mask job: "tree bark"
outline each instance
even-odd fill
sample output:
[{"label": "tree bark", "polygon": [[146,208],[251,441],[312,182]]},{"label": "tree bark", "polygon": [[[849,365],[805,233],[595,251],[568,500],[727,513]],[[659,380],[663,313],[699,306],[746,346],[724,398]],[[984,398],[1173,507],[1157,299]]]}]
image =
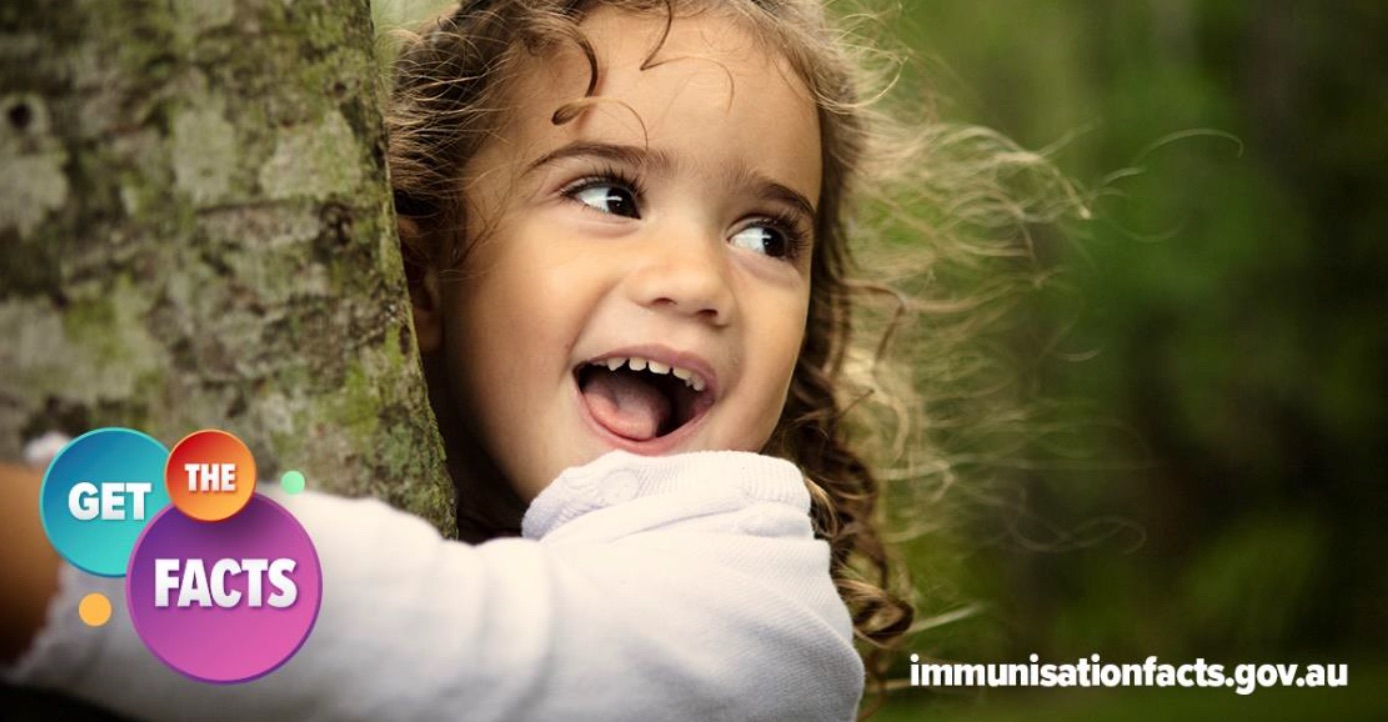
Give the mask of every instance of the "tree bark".
[{"label": "tree bark", "polygon": [[368,2],[332,0],[18,0],[0,10],[0,459],[17,457],[22,440],[55,428],[73,435],[110,424],[141,429],[170,446],[192,431],[213,426],[233,432],[249,444],[261,479],[273,483],[285,469],[302,470],[312,488],[383,498],[453,533],[452,491],[418,363],[384,162],[385,143]]}]

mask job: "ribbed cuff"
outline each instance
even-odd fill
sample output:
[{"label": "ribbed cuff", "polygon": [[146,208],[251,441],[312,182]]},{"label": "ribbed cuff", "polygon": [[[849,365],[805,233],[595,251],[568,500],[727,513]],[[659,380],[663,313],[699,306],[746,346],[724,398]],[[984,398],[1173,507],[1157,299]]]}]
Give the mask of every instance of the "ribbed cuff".
[{"label": "ribbed cuff", "polygon": [[578,517],[596,510],[640,498],[665,495],[692,489],[707,490],[736,490],[750,502],[771,502],[787,504],[807,514],[810,500],[800,469],[788,461],[755,453],[736,451],[702,451],[654,457],[614,450],[585,465],[567,469],[534,500],[523,518],[522,533],[525,538],[538,539]]}]

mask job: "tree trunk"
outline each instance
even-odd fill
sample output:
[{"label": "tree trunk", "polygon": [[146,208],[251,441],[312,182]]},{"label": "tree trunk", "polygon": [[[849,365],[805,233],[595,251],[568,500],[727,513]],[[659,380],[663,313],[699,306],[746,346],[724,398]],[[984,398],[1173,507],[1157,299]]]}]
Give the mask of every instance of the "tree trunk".
[{"label": "tree trunk", "polygon": [[380,497],[453,533],[452,493],[418,363],[384,164],[385,146],[368,3],[336,0],[10,0],[0,10],[0,456],[15,459],[22,440],[54,428],[74,434],[109,424],[143,429],[169,446],[192,431],[212,426],[234,432],[248,444],[267,483],[291,468],[304,472],[311,488]]}]

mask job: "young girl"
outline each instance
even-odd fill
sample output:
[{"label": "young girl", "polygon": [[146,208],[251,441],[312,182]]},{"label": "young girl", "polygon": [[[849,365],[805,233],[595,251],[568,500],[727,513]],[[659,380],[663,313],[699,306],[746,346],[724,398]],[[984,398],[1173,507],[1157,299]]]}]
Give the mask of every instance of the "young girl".
[{"label": "young girl", "polygon": [[162,667],[140,646],[120,608],[101,630],[81,628],[73,609],[94,588],[120,601],[119,585],[52,565],[28,582],[40,600],[54,594],[46,625],[8,675],[19,683],[54,687],[140,718],[272,716],[297,719],[852,719],[862,690],[863,668],[852,643],[889,644],[910,625],[910,606],[887,591],[894,578],[877,527],[878,484],[843,421],[849,405],[851,298],[866,287],[849,279],[849,204],[871,149],[868,119],[846,48],[812,0],[628,1],[484,0],[464,3],[410,43],[399,58],[390,121],[390,161],[421,350],[458,490],[459,527],[468,545],[440,540],[424,523],[376,504],[307,494],[282,499],[315,539],[324,570],[323,612],[305,647],[282,669],[253,683],[223,688],[191,682]]}]

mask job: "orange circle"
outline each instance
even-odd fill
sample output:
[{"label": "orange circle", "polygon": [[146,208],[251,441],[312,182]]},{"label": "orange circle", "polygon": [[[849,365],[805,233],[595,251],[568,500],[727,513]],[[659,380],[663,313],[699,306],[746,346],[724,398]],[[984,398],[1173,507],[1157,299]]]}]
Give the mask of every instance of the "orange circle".
[{"label": "orange circle", "polygon": [[97,627],[105,625],[110,619],[112,612],[112,606],[108,598],[103,594],[94,592],[88,594],[81,599],[78,611],[79,617],[87,626]]},{"label": "orange circle", "polygon": [[254,459],[245,444],[228,432],[210,429],[194,432],[177,443],[170,453],[165,472],[165,480],[171,503],[189,517],[203,521],[219,521],[233,516],[247,504],[254,492],[256,480],[256,469]]}]

